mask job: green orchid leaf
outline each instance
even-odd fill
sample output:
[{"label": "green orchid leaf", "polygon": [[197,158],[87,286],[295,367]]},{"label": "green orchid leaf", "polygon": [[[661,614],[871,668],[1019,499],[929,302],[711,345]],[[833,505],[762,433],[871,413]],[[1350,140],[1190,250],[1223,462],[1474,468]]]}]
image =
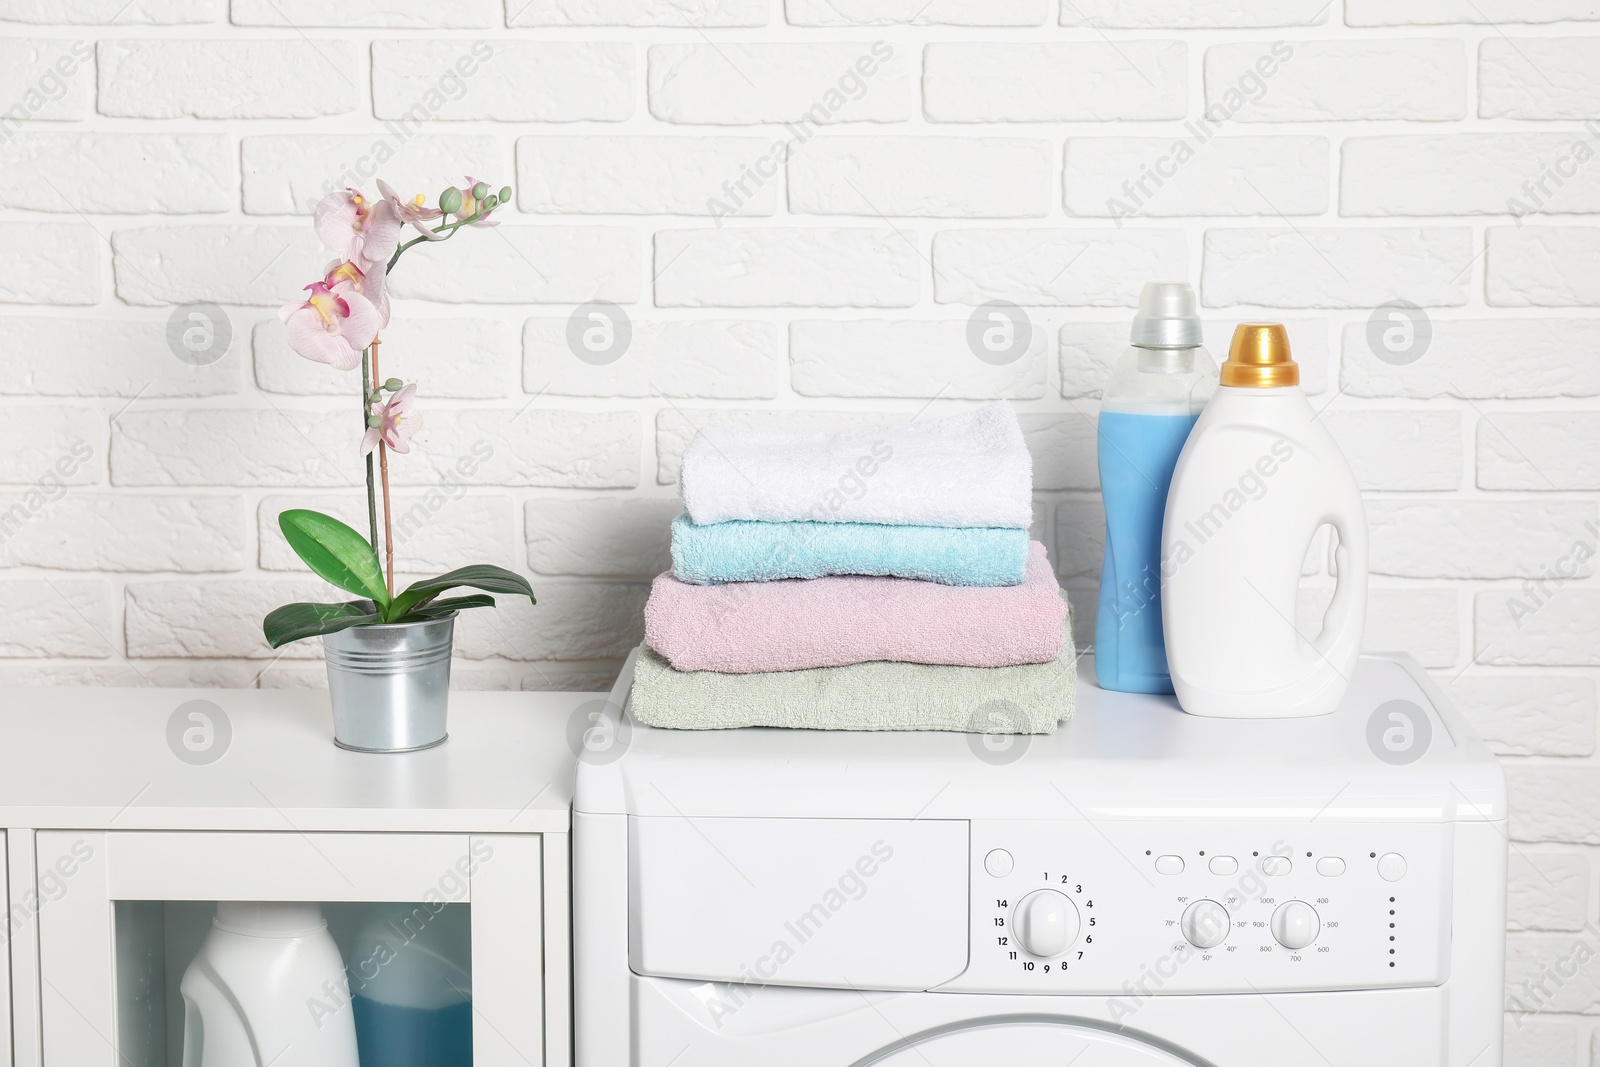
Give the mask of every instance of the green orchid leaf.
[{"label": "green orchid leaf", "polygon": [[293,549],[314,573],[336,587],[374,601],[381,609],[387,606],[390,600],[377,554],[372,545],[357,531],[336,519],[314,511],[295,508],[279,515],[280,529]]},{"label": "green orchid leaf", "polygon": [[389,619],[398,619],[414,611],[448,589],[465,586],[483,590],[490,593],[526,596],[533,602],[537,603],[529,583],[521,576],[504,568],[492,565],[473,565],[457,569],[437,577],[416,582],[396,596],[384,616]]},{"label": "green orchid leaf", "polygon": [[331,634],[355,626],[375,624],[381,621],[375,604],[368,599],[343,603],[294,603],[282,606],[269,613],[263,621],[263,632],[270,646],[276,648],[288,643],[311,637]]},{"label": "green orchid leaf", "polygon": [[472,594],[466,596],[431,600],[416,607],[398,622],[421,621],[440,617],[461,610],[478,607],[495,607],[495,598],[486,594]]}]

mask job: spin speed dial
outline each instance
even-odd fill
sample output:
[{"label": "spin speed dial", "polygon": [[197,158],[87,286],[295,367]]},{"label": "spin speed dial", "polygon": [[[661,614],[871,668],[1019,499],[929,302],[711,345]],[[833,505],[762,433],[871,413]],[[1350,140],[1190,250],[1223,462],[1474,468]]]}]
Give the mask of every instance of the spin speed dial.
[{"label": "spin speed dial", "polygon": [[1032,956],[1043,958],[1052,958],[1064,954],[1078,938],[1080,931],[1080,918],[1077,907],[1066,895],[1054,890],[1045,889],[1032,892],[1020,900],[1013,911],[1011,922],[1012,932],[1021,948]]},{"label": "spin speed dial", "polygon": [[1278,906],[1271,919],[1271,931],[1275,940],[1284,947],[1291,950],[1300,950],[1310,945],[1316,940],[1320,926],[1320,916],[1310,904],[1299,900],[1290,900]]}]

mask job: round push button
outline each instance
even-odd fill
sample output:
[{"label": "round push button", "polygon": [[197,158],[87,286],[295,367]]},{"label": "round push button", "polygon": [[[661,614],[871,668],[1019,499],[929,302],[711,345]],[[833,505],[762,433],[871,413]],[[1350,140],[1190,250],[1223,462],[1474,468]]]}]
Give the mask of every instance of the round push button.
[{"label": "round push button", "polygon": [[1407,864],[1403,856],[1393,852],[1382,855],[1378,860],[1377,869],[1379,874],[1385,881],[1394,882],[1404,877],[1407,871]]},{"label": "round push button", "polygon": [[1317,874],[1327,877],[1337,877],[1343,874],[1346,868],[1345,860],[1338,857],[1325,856],[1318,859],[1316,865]]},{"label": "round push button", "polygon": [[1156,858],[1155,865],[1157,872],[1163,875],[1174,875],[1181,874],[1185,867],[1183,859],[1176,855],[1163,855]]},{"label": "round push button", "polygon": [[1270,877],[1276,877],[1288,875],[1292,868],[1291,861],[1285,856],[1268,856],[1261,861],[1261,868],[1264,874]]},{"label": "round push button", "polygon": [[984,861],[985,870],[990,875],[997,878],[1004,877],[1010,874],[1014,866],[1013,858],[1009,852],[1003,849],[994,849],[987,854]]},{"label": "round push button", "polygon": [[1236,873],[1238,869],[1238,862],[1235,857],[1226,855],[1219,855],[1211,858],[1208,866],[1211,874],[1221,876],[1230,876]]}]

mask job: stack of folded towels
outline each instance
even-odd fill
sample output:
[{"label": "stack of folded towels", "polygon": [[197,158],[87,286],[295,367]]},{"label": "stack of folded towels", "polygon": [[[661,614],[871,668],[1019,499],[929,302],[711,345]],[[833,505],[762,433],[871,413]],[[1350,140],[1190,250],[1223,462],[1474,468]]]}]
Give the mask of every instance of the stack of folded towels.
[{"label": "stack of folded towels", "polygon": [[685,453],[680,482],[686,510],[672,525],[672,570],[656,578],[646,609],[646,639],[637,659],[630,704],[635,720],[653,726],[700,729],[764,726],[869,730],[947,730],[983,733],[1047,733],[1072,713],[1077,676],[1067,608],[1042,544],[1030,541],[1032,465],[1016,416],[1003,402],[950,418],[834,433],[704,430]]}]

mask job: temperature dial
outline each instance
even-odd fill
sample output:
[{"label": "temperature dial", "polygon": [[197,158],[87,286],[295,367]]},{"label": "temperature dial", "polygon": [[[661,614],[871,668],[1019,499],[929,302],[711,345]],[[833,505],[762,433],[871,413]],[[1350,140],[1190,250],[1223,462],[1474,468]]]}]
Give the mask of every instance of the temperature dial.
[{"label": "temperature dial", "polygon": [[1230,917],[1226,909],[1216,901],[1203,899],[1190,904],[1182,916],[1181,927],[1183,935],[1190,944],[1201,949],[1215,948],[1225,940],[1229,931]]},{"label": "temperature dial", "polygon": [[1320,927],[1320,917],[1314,908],[1303,901],[1291,900],[1279,906],[1271,918],[1271,931],[1276,941],[1284,947],[1293,950],[1303,949],[1315,941]]},{"label": "temperature dial", "polygon": [[1076,941],[1080,931],[1080,919],[1077,908],[1070,899],[1060,892],[1052,890],[1039,890],[1027,895],[1017,904],[1012,917],[1012,930],[1022,948],[1032,956],[1050,958],[1062,955]]}]

